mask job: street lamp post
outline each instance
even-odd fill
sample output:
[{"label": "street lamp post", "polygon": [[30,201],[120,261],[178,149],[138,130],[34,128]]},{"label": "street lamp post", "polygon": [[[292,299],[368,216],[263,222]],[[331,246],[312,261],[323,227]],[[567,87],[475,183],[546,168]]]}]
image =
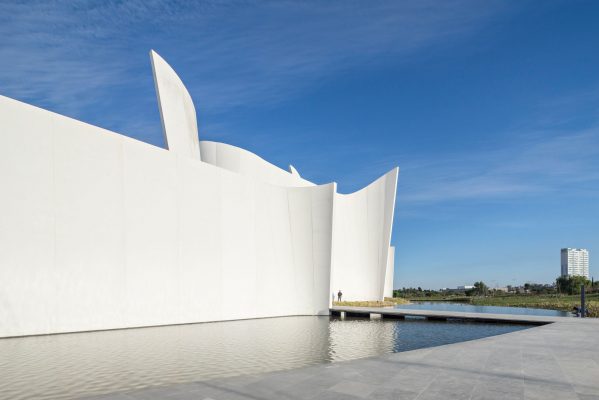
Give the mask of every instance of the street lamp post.
[{"label": "street lamp post", "polygon": [[581,286],[581,308],[580,310],[581,314],[581,318],[584,318],[586,313],[585,300],[585,286],[583,283]]}]

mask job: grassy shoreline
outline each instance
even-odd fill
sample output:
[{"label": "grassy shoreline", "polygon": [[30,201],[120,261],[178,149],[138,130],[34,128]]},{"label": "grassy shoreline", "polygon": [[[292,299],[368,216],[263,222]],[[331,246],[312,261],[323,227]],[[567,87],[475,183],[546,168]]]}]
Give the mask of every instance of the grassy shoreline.
[{"label": "grassy shoreline", "polygon": [[[447,297],[434,297],[430,298],[424,297],[415,298],[410,298],[411,301],[438,301],[465,302],[473,305],[515,307],[536,308],[558,310],[571,312],[575,306],[580,306],[580,295],[530,295],[503,295],[497,296]],[[586,305],[589,312],[589,316],[599,318],[599,293],[593,293],[586,296]]]},{"label": "grassy shoreline", "polygon": [[386,297],[383,301],[340,301],[342,302],[334,301],[333,304],[335,306],[341,306],[364,307],[388,307],[393,306],[397,304],[408,304],[411,302],[406,299],[397,297],[395,298],[390,298]]},{"label": "grassy shoreline", "polygon": [[[506,295],[484,296],[450,296],[416,297],[404,298],[400,297],[392,298],[385,298],[384,301],[349,301],[333,302],[333,306],[374,307],[389,307],[399,304],[408,304],[412,302],[424,301],[441,302],[455,302],[466,303],[474,305],[491,306],[532,308],[548,309],[571,312],[575,306],[580,306],[580,295],[538,295],[528,294],[526,295]],[[599,318],[599,293],[593,293],[586,296],[586,304],[590,317]]]}]

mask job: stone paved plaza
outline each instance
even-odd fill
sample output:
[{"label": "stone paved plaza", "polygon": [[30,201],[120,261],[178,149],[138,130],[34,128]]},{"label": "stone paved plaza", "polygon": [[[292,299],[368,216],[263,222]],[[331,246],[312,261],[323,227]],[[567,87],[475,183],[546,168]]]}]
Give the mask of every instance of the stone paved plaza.
[{"label": "stone paved plaza", "polygon": [[86,399],[121,400],[146,399],[198,400],[245,399],[261,400],[308,399],[337,399],[341,400],[364,399],[470,399],[474,400],[493,399],[575,399],[584,400],[599,399],[599,319],[549,318],[557,322],[493,337],[376,357],[314,366],[292,370],[191,383],[90,397]]}]

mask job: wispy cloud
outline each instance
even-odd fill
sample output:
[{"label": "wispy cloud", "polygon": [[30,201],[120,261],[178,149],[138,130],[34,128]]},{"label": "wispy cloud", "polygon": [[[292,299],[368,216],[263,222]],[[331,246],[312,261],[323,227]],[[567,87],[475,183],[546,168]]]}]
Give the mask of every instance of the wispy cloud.
[{"label": "wispy cloud", "polygon": [[475,153],[451,154],[426,164],[416,162],[414,167],[406,169],[400,192],[400,202],[408,206],[428,205],[435,203],[463,200],[498,200],[524,196],[556,193],[581,193],[587,188],[587,194],[599,194],[592,189],[599,181],[599,171],[594,167],[599,156],[599,126],[588,130],[573,132],[536,132],[528,135],[518,134],[516,140],[501,148],[482,150]]},{"label": "wispy cloud", "polygon": [[599,87],[595,84],[580,90],[558,96],[546,98],[538,104],[536,118],[538,124],[546,127],[561,128],[573,123],[580,123],[582,118],[592,122],[599,120]]},{"label": "wispy cloud", "polygon": [[452,153],[427,157],[421,160],[408,158],[405,180],[400,190],[400,201],[409,208],[449,202],[475,200],[509,200],[538,195],[591,197],[599,198],[599,89],[587,89],[562,94],[542,101],[535,106],[536,111],[516,128],[502,134],[501,146],[486,148],[478,146],[457,154]]},{"label": "wispy cloud", "polygon": [[[173,64],[188,86],[202,113],[221,113],[237,107],[284,101],[337,71],[378,62],[389,54],[409,54],[420,49],[449,43],[457,37],[475,31],[487,18],[500,10],[502,3],[459,0],[438,3],[430,1],[386,2],[275,2],[249,3],[242,1],[170,2],[133,0],[125,2],[99,1],[76,3],[65,1],[3,1],[0,5],[0,81],[0,91],[4,94],[38,104],[77,117],[94,119],[94,110],[101,106],[103,112],[112,111],[107,124],[126,129],[133,114],[143,118],[142,109],[155,110],[147,51],[153,47]],[[125,91],[127,99],[114,99]]]},{"label": "wispy cloud", "polygon": [[[475,32],[494,15],[503,10],[501,3],[460,0],[446,2],[418,1],[396,2],[280,2],[250,3],[243,1],[170,2],[133,0],[125,2],[107,1],[75,3],[65,1],[1,2],[0,7],[0,75],[0,93],[21,99],[108,127],[150,142],[161,136],[146,50],[154,47],[169,60],[185,81],[197,103],[200,113],[235,113],[232,109],[284,101],[341,70],[376,64],[390,55],[404,55],[408,61],[413,53],[426,48],[449,45],[461,36]],[[399,157],[401,168],[400,203],[413,205],[464,199],[502,198],[506,196],[549,192],[561,185],[596,180],[597,174],[587,168],[598,155],[599,143],[597,129],[560,132],[555,130],[571,119],[569,110],[581,106],[597,108],[598,90],[591,89],[584,93],[550,100],[540,106],[540,123],[554,130],[514,135],[518,139],[501,148],[468,150],[463,154],[428,155]],[[336,177],[349,192],[360,188],[397,164],[398,156],[360,143],[335,145],[336,159],[343,160],[359,153],[360,157],[346,174]],[[327,179],[318,172],[329,170],[331,160],[316,151],[295,154],[302,164],[310,167],[305,172],[318,182]],[[231,134],[222,118],[210,121],[216,136],[225,137]],[[289,135],[282,146],[293,146],[293,136]],[[277,145],[268,137],[263,139],[271,147]],[[262,140],[257,132],[254,141]]]}]

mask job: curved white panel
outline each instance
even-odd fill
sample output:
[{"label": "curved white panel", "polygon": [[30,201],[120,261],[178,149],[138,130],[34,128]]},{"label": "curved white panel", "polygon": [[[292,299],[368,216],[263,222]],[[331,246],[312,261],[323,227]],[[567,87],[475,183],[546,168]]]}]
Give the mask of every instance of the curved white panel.
[{"label": "curved white panel", "polygon": [[0,227],[0,337],[288,315],[328,314],[333,207],[335,184],[300,187],[275,186],[201,162],[77,121],[0,96],[1,139],[11,145],[0,147],[0,185],[9,196],[0,196],[0,207],[3,211]]},{"label": "curved white panel", "polygon": [[394,268],[395,262],[394,263],[395,250],[395,246],[390,246],[388,253],[387,266],[385,278],[385,284],[384,297],[393,297],[394,272]]},{"label": "curved white panel", "polygon": [[314,186],[315,184],[300,177],[297,171],[286,171],[268,162],[257,155],[244,149],[224,143],[209,141],[201,141],[200,146],[202,161],[239,174],[267,183],[280,186],[289,186],[293,187],[302,186]]},{"label": "curved white panel", "polygon": [[163,132],[167,149],[181,155],[201,159],[200,153],[196,113],[192,98],[179,77],[165,60],[152,50],[150,53],[157,96],[163,128]]},{"label": "curved white panel", "polygon": [[327,314],[332,291],[342,290],[346,300],[379,300],[392,292],[394,250],[390,244],[398,169],[393,170],[358,192],[346,195],[336,193],[336,183],[319,186],[302,178],[292,165],[287,172],[248,151],[226,144],[206,141],[198,142],[196,116],[191,97],[174,71],[153,51],[152,61],[167,150],[0,96],[0,136],[6,146],[0,147],[0,186],[6,195],[0,197],[0,337],[290,315]]},{"label": "curved white panel", "polygon": [[334,208],[333,247],[331,281],[331,293],[342,291],[344,300],[382,300],[384,295],[394,207],[397,179],[399,169],[395,168],[366,187],[357,192],[348,195],[336,194]]}]

